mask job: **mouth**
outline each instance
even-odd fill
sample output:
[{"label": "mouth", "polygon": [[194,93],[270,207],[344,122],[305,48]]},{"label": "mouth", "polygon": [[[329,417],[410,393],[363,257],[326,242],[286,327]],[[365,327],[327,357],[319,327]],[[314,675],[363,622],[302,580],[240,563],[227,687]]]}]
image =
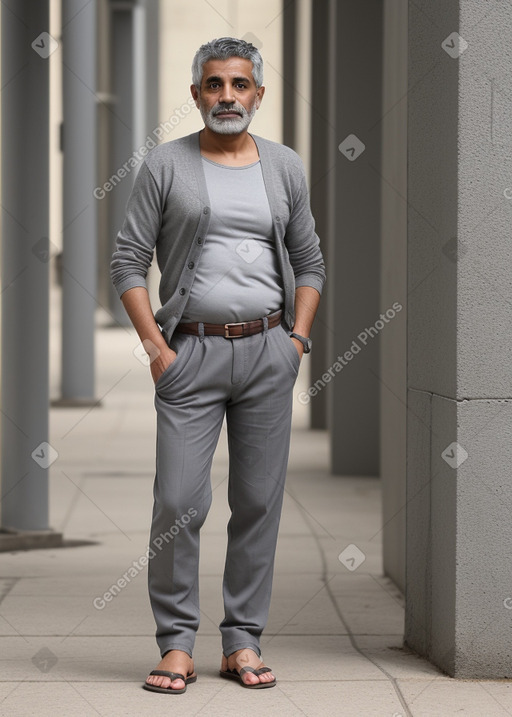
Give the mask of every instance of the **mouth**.
[{"label": "mouth", "polygon": [[230,112],[222,111],[224,112],[219,112],[215,114],[215,117],[226,117],[228,118],[241,117],[240,113],[233,111],[228,111]]}]

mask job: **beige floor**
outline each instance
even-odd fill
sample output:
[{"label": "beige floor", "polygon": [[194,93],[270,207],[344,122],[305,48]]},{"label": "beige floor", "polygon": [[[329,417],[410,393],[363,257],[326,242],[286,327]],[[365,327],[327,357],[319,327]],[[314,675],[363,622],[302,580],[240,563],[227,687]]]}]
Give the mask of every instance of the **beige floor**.
[{"label": "beige floor", "polygon": [[[289,475],[278,549],[272,607],[262,653],[279,678],[276,689],[252,692],[216,676],[220,661],[221,578],[225,546],[227,457],[224,431],[213,470],[214,503],[203,532],[201,568],[202,621],[194,653],[199,679],[183,696],[155,695],[141,689],[141,682],[159,660],[146,588],[146,569],[139,571],[113,600],[98,610],[92,604],[146,552],[150,519],[155,419],[149,373],[132,353],[138,342],[132,331],[102,327],[97,334],[97,391],[103,405],[93,409],[51,409],[51,443],[60,455],[51,468],[51,523],[70,541],[88,541],[75,547],[2,554],[0,622],[0,715],[45,717],[158,715],[162,714],[216,716],[275,715],[425,717],[453,715],[512,715],[512,685],[507,682],[455,681],[440,674],[432,665],[402,648],[403,602],[395,587],[382,576],[379,482],[371,478],[331,477],[328,472],[327,437],[323,432],[307,432],[304,407],[296,405]],[[355,545],[366,557],[356,570],[349,570],[337,557],[348,545]],[[53,334],[52,391],[57,395],[57,335]],[[296,392],[307,384],[305,363]]]}]

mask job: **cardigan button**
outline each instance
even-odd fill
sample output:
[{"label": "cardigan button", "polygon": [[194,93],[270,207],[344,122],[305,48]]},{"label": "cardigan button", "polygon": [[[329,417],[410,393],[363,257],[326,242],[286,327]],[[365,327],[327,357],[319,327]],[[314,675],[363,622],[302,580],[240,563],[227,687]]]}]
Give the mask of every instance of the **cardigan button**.
[{"label": "cardigan button", "polygon": [[185,295],[186,291],[186,289],[184,288],[180,288],[179,293],[181,296]]},{"label": "cardigan button", "polygon": [[203,238],[202,237],[199,237],[197,238],[197,242],[200,246],[203,242]]},{"label": "cardigan button", "polygon": [[191,271],[194,267],[194,262],[192,261],[191,260],[188,264],[188,267]]},{"label": "cardigan button", "polygon": [[276,218],[275,218],[277,222],[280,222],[281,220],[280,216],[276,216]]},{"label": "cardigan button", "polygon": [[204,207],[203,212],[205,215],[209,213],[209,207]]}]

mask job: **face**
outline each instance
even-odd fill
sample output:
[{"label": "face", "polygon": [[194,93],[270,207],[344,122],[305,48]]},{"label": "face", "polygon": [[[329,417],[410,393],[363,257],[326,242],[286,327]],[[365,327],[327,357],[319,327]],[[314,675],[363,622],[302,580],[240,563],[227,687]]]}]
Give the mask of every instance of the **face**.
[{"label": "face", "polygon": [[252,62],[246,58],[233,57],[226,60],[210,60],[204,64],[200,92],[192,84],[191,89],[192,95],[206,125],[210,130],[219,134],[239,134],[247,129],[256,111],[259,107],[264,93],[264,87],[257,88],[252,75]]}]

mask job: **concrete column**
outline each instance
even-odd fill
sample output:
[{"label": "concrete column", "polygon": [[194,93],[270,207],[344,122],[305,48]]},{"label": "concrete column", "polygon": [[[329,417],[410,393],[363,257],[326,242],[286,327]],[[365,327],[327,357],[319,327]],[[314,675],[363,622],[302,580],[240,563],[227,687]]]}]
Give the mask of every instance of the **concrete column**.
[{"label": "concrete column", "polygon": [[114,100],[109,118],[110,144],[108,156],[103,164],[106,177],[117,176],[117,183],[101,202],[108,202],[108,221],[104,227],[108,236],[102,269],[107,275],[101,279],[106,281],[109,309],[115,323],[121,326],[132,326],[110,279],[109,266],[117,235],[125,216],[126,206],[138,168],[132,168],[128,175],[122,168],[135,155],[140,157],[158,143],[158,135],[153,132],[158,126],[159,74],[159,6],[156,0],[130,2],[110,0],[110,84]]},{"label": "concrete column", "polygon": [[407,248],[407,0],[386,0],[384,4],[382,119],[382,169],[383,181],[381,187],[381,310],[385,311],[397,301],[401,307],[380,334],[380,473],[382,484],[383,531],[383,550],[384,570],[404,592],[405,586],[406,445],[406,411],[407,379],[406,374]]},{"label": "concrete column", "polygon": [[451,0],[419,9],[416,2],[409,2],[408,225],[409,288],[408,293],[407,546],[406,643],[451,675],[460,678],[512,678],[510,640],[512,597],[510,554],[511,543],[512,405],[510,376],[512,309],[510,284],[512,196],[512,92],[510,50],[512,42],[512,4],[506,3],[483,4],[477,0]]},{"label": "concrete column", "polygon": [[87,405],[95,402],[95,311],[97,303],[97,211],[93,191],[97,184],[96,154],[96,1],[64,0],[62,4],[63,86],[63,242],[62,275],[62,404]]},{"label": "concrete column", "polygon": [[380,0],[346,0],[336,4],[336,85],[331,90],[336,93],[335,126],[337,148],[333,161],[332,181],[335,187],[334,236],[329,250],[330,304],[329,324],[333,332],[332,350],[333,362],[331,379],[326,366],[323,381],[330,394],[331,460],[333,474],[377,475],[379,471],[379,334],[385,327],[380,316],[380,172],[381,134],[382,7]]},{"label": "concrete column", "polygon": [[[111,87],[115,100],[110,118],[110,142],[108,158],[108,177],[118,176],[119,171],[131,157],[136,148],[134,133],[134,115],[135,103],[133,82],[134,44],[133,21],[133,3],[110,2],[110,33]],[[108,269],[118,231],[122,225],[136,170],[131,168],[131,174],[124,175],[102,201],[108,203],[109,213],[107,254],[105,258],[105,268],[108,273],[107,281],[111,311],[115,322],[125,326],[131,325],[125,310],[112,284]]]},{"label": "concrete column", "polygon": [[146,75],[144,79],[145,105],[145,119],[146,123],[145,134],[149,133],[154,137],[153,131],[159,124],[159,108],[160,54],[160,22],[161,22],[159,1],[153,0],[145,0],[145,55]]},{"label": "concrete column", "polygon": [[295,150],[302,159],[308,179],[310,178],[311,150],[310,138],[311,134],[311,96],[312,84],[311,80],[312,46],[311,38],[312,12],[312,0],[296,0],[296,48],[295,75],[293,83],[295,90],[294,94],[295,118]]},{"label": "concrete column", "polygon": [[282,0],[283,10],[283,20],[282,24],[283,32],[282,44],[283,60],[282,66],[283,70],[283,143],[296,150],[296,117],[295,113],[296,105],[296,76],[297,28],[298,24],[297,17],[297,0]]},{"label": "concrete column", "polygon": [[[109,215],[110,211],[109,202],[109,193],[104,193],[103,184],[111,175],[110,157],[111,143],[111,123],[115,116],[116,108],[116,99],[111,86],[111,57],[112,53],[111,32],[111,13],[110,0],[98,0],[97,9],[98,14],[97,29],[97,59],[98,63],[97,82],[97,143],[98,147],[97,158],[98,162],[97,185],[98,189],[95,194],[98,230],[98,277],[97,296],[99,304],[107,310],[111,316],[115,313],[115,306],[113,302],[112,283],[110,277],[109,264],[112,253],[112,244]],[[118,316],[113,316],[115,322]],[[123,318],[127,318],[125,311]]]},{"label": "concrete column", "polygon": [[44,531],[48,529],[48,469],[54,457],[53,449],[48,446],[48,420],[49,386],[48,368],[49,260],[49,62],[48,58],[56,43],[49,35],[49,3],[42,0],[5,0],[2,4],[1,30],[2,114],[2,448],[2,528],[18,531]]},{"label": "concrete column", "polygon": [[[334,104],[333,100],[335,96],[332,87],[334,86],[335,36],[332,19],[333,4],[332,0],[315,0],[312,16],[311,35],[312,48],[311,57],[311,79],[310,188],[311,206],[320,240],[326,266],[329,267],[329,246],[333,236],[332,216],[334,209],[333,203],[329,199],[331,192],[333,176],[332,170],[336,159]],[[328,320],[330,287],[333,277],[329,272],[328,279],[312,331],[314,349],[311,355],[311,378],[313,382],[322,375],[332,362],[329,346],[333,334]],[[328,427],[328,390],[323,390],[311,399],[310,419],[312,429],[324,429]]]}]

